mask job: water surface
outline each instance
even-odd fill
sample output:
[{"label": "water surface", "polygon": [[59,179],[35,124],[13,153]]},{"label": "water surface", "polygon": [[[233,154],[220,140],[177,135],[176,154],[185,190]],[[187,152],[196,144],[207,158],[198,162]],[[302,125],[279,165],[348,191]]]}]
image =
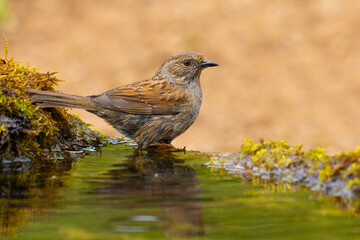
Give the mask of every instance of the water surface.
[{"label": "water surface", "polygon": [[63,160],[56,163],[41,164],[36,166],[20,163],[7,166],[6,174],[2,174],[0,212],[1,233],[3,238],[28,239],[179,239],[187,238],[200,239],[360,239],[360,218],[350,210],[342,208],[342,202],[332,197],[324,197],[303,188],[298,188],[288,185],[259,184],[255,182],[246,185],[240,177],[227,174],[225,171],[209,169],[201,165],[210,159],[195,152],[163,153],[150,153],[134,154],[132,147],[124,145],[114,145],[103,148],[102,153],[81,159],[76,162]]}]

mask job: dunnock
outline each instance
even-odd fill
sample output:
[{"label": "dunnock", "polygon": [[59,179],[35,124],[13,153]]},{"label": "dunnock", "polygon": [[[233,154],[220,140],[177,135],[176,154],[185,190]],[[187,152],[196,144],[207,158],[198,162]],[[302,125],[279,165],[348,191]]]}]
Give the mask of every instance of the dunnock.
[{"label": "dunnock", "polygon": [[30,89],[29,91],[34,94],[31,98],[32,101],[39,103],[39,106],[44,108],[57,107],[82,108],[104,119],[121,133],[127,137],[134,139],[138,144],[139,148],[146,148],[153,143],[170,144],[172,140],[187,130],[193,123],[198,115],[202,99],[202,94],[199,77],[203,69],[209,67],[218,66],[218,64],[205,60],[203,55],[195,52],[187,51],[175,54],[166,60],[153,77],[140,81],[110,90],[99,95],[85,96],[80,96],[44,91]]}]

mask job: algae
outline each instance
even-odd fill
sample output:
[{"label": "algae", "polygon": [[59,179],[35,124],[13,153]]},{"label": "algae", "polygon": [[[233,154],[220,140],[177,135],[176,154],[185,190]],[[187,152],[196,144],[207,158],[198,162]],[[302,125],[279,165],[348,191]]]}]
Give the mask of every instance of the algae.
[{"label": "algae", "polygon": [[0,160],[30,159],[31,160],[46,161],[61,156],[66,151],[79,151],[85,148],[99,148],[106,140],[105,136],[100,132],[91,130],[88,124],[84,123],[78,116],[68,113],[66,109],[62,108],[46,108],[42,109],[38,107],[29,100],[30,95],[27,91],[28,88],[43,90],[55,91],[55,88],[61,80],[57,79],[54,72],[50,72],[42,73],[36,66],[24,65],[14,59],[15,58],[8,59],[8,52],[7,41],[5,37],[5,58],[0,57]]}]

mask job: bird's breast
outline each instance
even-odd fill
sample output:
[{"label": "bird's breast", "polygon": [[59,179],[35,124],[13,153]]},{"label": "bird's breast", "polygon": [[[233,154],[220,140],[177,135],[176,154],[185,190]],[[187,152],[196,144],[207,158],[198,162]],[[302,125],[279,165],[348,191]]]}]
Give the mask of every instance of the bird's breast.
[{"label": "bird's breast", "polygon": [[182,113],[183,117],[188,118],[190,122],[191,121],[195,121],[200,109],[202,101],[202,94],[200,86],[196,84],[189,86],[186,91],[187,100],[184,104]]}]

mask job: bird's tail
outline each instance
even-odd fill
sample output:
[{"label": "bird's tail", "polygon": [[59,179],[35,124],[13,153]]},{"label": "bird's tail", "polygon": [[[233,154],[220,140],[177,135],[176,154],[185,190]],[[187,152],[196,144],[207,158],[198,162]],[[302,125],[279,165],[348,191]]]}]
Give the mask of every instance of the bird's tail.
[{"label": "bird's tail", "polygon": [[44,91],[32,89],[27,89],[29,92],[33,94],[30,99],[34,102],[38,103],[39,106],[43,108],[58,107],[79,108],[87,110],[93,110],[95,107],[91,102],[89,98],[88,97],[65,94],[47,91]]}]

